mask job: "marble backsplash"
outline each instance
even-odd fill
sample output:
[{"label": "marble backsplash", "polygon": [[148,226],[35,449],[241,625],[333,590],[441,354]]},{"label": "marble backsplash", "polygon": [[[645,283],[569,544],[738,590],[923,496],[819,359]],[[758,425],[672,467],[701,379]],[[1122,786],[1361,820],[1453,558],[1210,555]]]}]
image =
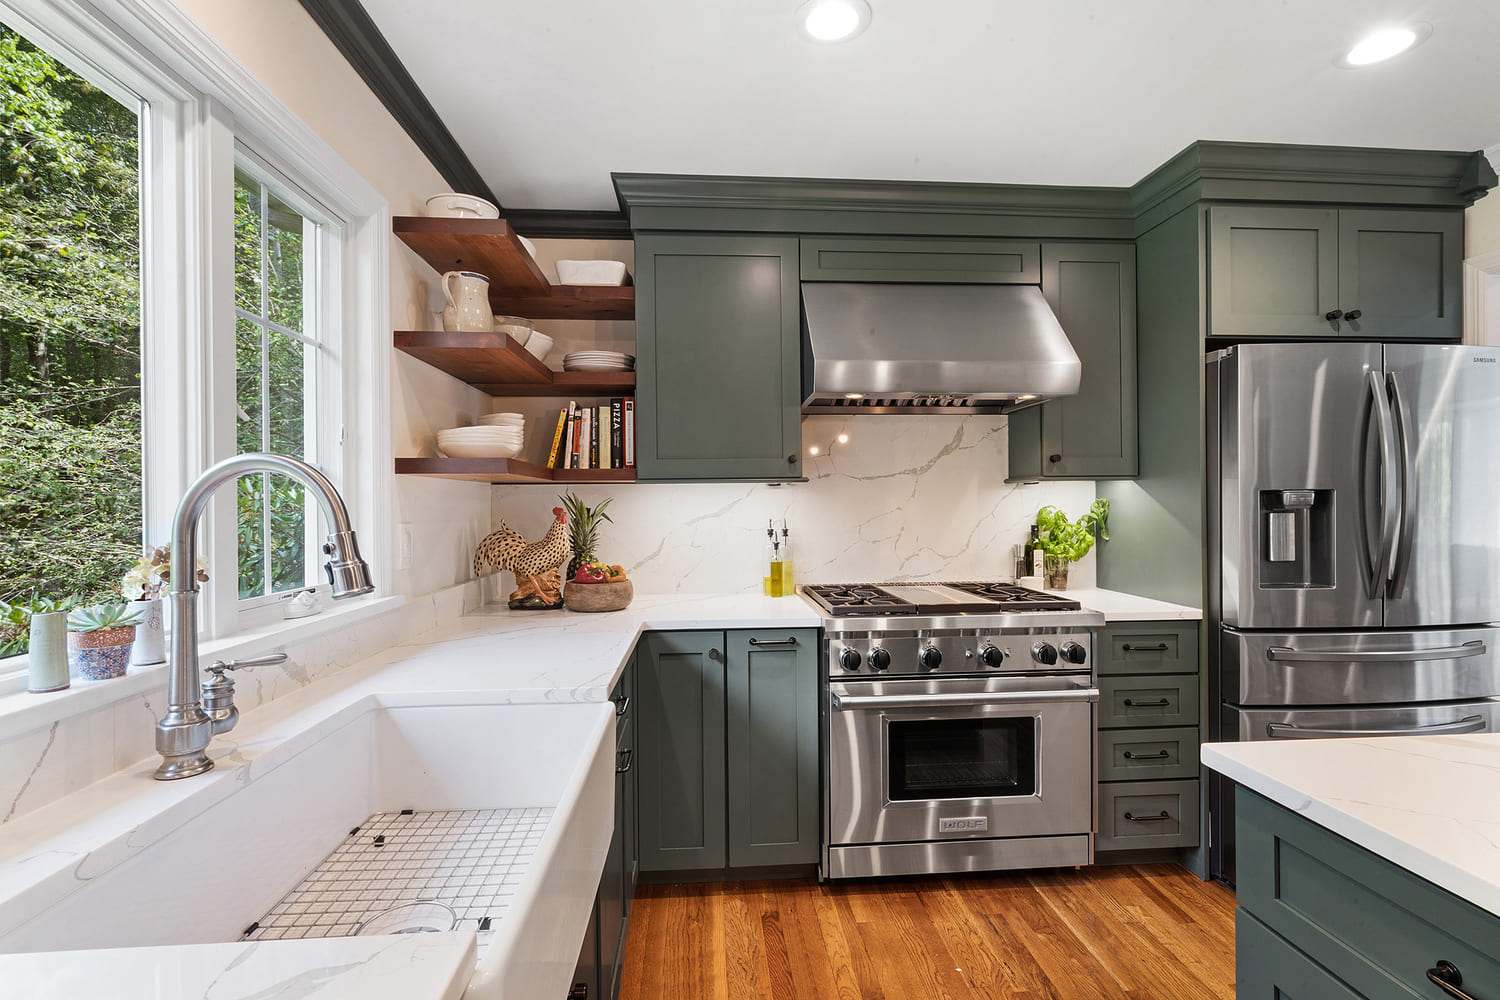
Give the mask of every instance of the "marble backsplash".
[{"label": "marble backsplash", "polygon": [[[1024,540],[1038,508],[1054,503],[1072,517],[1085,512],[1096,496],[1094,482],[1006,484],[1008,438],[1004,416],[808,416],[803,425],[805,484],[646,484],[577,486],[574,491],[589,504],[611,495],[613,524],[604,525],[599,557],[625,566],[639,592],[760,592],[765,571],[767,518],[789,522],[797,583],[950,579],[1011,579],[1013,545]],[[546,532],[557,497],[538,486],[498,486],[493,489],[492,525],[503,521],[533,540]],[[1070,583],[1081,588],[1095,584],[1093,552],[1073,568]],[[488,600],[503,599],[514,582],[509,573],[489,578]],[[533,435],[544,423],[533,417]]]}]

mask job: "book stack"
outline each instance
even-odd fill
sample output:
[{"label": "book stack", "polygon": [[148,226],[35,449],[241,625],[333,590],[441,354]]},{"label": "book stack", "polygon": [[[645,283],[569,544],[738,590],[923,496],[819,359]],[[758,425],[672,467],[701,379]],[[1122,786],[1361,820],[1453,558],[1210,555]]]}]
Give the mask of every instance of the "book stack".
[{"label": "book stack", "polygon": [[635,467],[634,431],[635,397],[615,397],[608,404],[581,406],[573,400],[558,415],[548,462],[548,469],[631,469]]}]

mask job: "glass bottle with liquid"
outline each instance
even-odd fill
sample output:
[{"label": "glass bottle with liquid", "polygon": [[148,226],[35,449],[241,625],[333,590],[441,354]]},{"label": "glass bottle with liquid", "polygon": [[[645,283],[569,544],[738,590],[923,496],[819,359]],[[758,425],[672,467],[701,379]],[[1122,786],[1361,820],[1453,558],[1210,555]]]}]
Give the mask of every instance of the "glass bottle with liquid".
[{"label": "glass bottle with liquid", "polygon": [[775,577],[777,564],[780,560],[780,546],[773,524],[768,520],[767,536],[768,540],[765,552],[764,564],[766,568],[766,574],[764,578],[763,590],[764,596],[778,596]]},{"label": "glass bottle with liquid", "polygon": [[784,522],[779,541],[778,552],[772,564],[772,582],[773,596],[783,597],[794,595],[795,589],[792,555],[788,529]]}]

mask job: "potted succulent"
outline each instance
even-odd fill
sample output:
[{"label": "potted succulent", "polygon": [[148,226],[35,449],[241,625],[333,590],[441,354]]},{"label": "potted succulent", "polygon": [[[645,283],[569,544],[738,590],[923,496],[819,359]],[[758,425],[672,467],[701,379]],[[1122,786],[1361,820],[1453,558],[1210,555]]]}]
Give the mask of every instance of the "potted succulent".
[{"label": "potted succulent", "polygon": [[[171,556],[170,545],[146,547],[141,557],[122,579],[121,592],[128,602],[130,608],[141,613],[142,617],[130,658],[130,665],[147,665],[165,661],[165,635],[163,610],[161,598],[168,588]],[[209,577],[200,558],[195,572],[198,582],[207,582]]]},{"label": "potted succulent", "polygon": [[123,604],[103,604],[72,611],[68,616],[67,648],[70,668],[81,680],[100,680],[122,676],[126,671],[137,626],[144,618],[144,614]]},{"label": "potted succulent", "polygon": [[1093,546],[1097,535],[1098,539],[1108,542],[1107,520],[1110,501],[1101,498],[1095,500],[1087,512],[1072,521],[1058,508],[1050,505],[1039,510],[1037,516],[1039,546],[1044,553],[1044,582],[1048,590],[1066,590],[1070,563],[1084,557]]},{"label": "potted succulent", "polygon": [[28,653],[27,692],[44,693],[66,689],[70,684],[66,643],[66,623],[68,611],[78,603],[77,596],[58,600],[35,597],[28,602],[0,602],[0,656]]},{"label": "potted succulent", "polygon": [[596,553],[602,521],[613,522],[606,511],[613,498],[606,497],[590,508],[575,494],[569,493],[559,498],[568,517],[569,544],[572,554],[567,566],[564,601],[570,611],[595,612],[620,610],[628,606],[633,598],[633,584],[627,579],[623,566],[606,564],[599,560]]}]

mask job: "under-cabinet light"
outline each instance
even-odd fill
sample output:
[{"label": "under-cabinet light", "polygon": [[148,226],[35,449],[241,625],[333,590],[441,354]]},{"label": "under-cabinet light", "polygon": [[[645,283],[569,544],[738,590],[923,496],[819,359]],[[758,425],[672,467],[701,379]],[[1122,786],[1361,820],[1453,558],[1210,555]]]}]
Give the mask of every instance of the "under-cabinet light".
[{"label": "under-cabinet light", "polygon": [[871,10],[866,0],[810,0],[799,9],[805,32],[815,40],[828,42],[845,40],[856,36],[867,27],[871,18]]}]

